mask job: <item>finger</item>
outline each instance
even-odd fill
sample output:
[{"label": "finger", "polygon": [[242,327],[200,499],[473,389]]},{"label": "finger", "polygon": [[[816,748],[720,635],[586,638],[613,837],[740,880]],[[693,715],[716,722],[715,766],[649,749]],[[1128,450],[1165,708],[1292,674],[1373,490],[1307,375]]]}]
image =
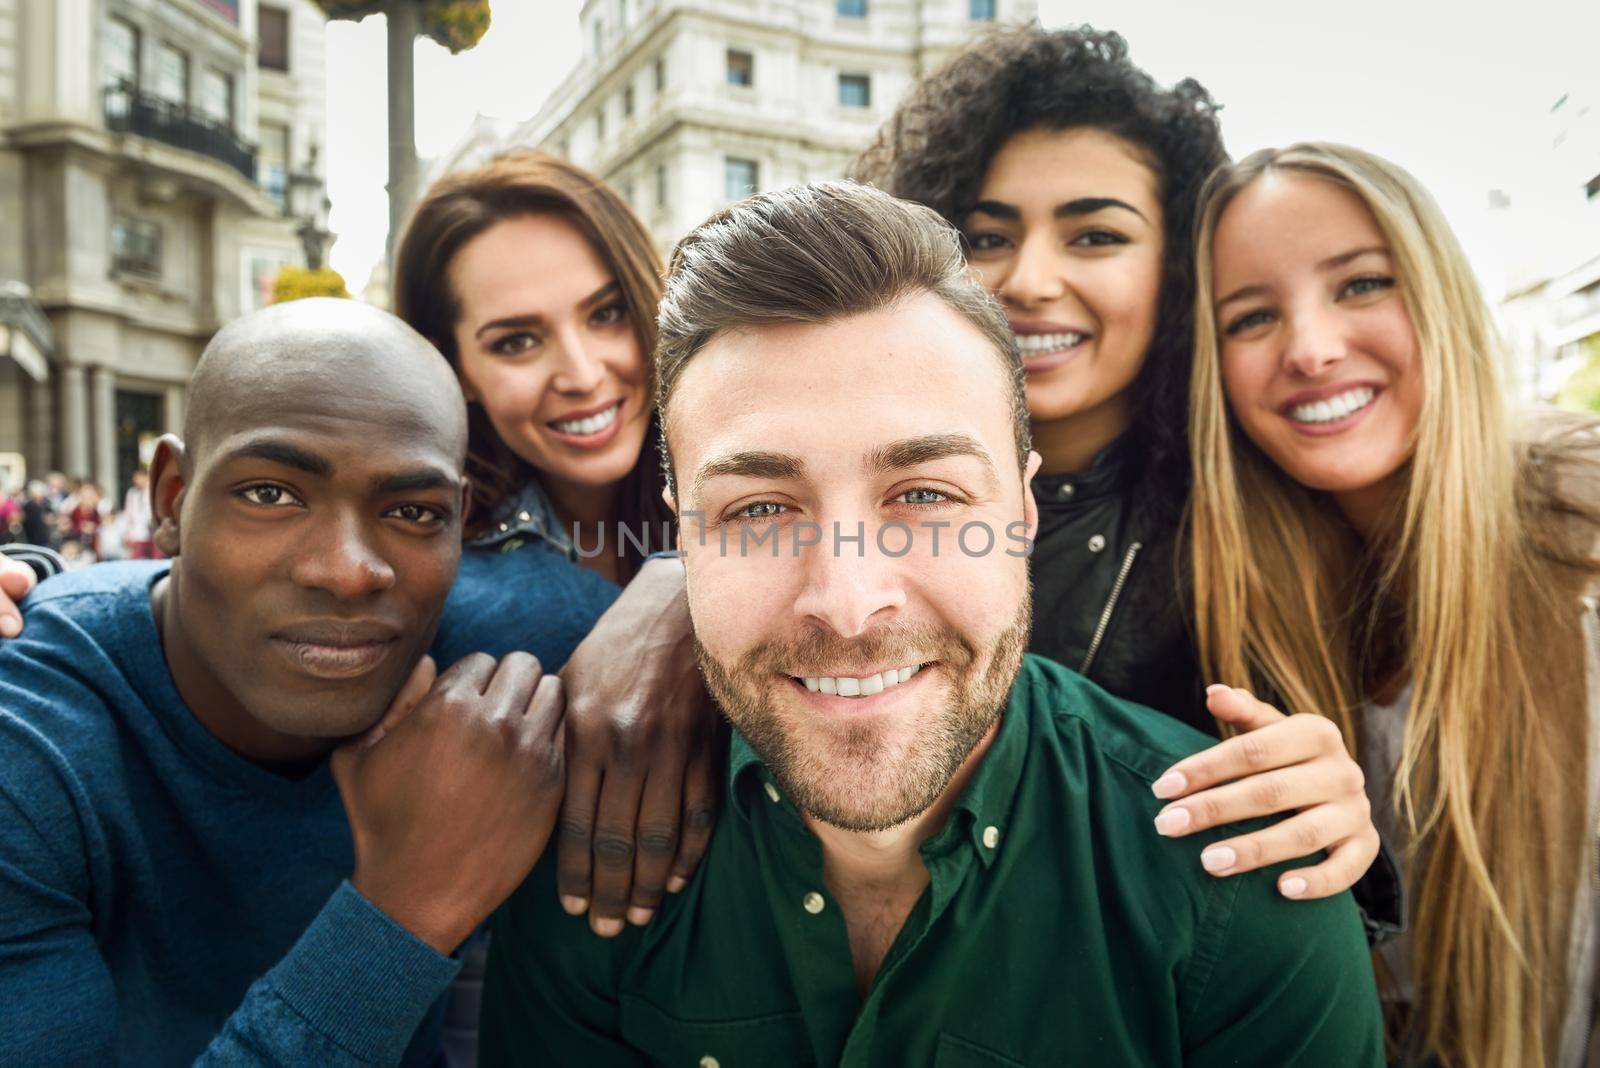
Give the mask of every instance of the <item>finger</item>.
[{"label": "finger", "polygon": [[1374,834],[1346,840],[1331,847],[1322,863],[1309,868],[1289,870],[1279,875],[1277,881],[1278,891],[1286,897],[1298,900],[1321,899],[1352,888],[1368,870],[1379,852],[1378,836]]},{"label": "finger", "polygon": [[1273,706],[1259,700],[1246,690],[1215,684],[1207,688],[1207,708],[1214,717],[1242,731],[1250,731],[1288,718]]},{"label": "finger", "polygon": [[624,926],[624,914],[629,902],[636,852],[637,828],[645,782],[643,765],[636,770],[613,763],[603,773],[593,841],[592,884],[593,891],[589,912],[591,929],[603,938],[620,934]]},{"label": "finger", "polygon": [[0,592],[13,601],[19,600],[29,592],[37,582],[37,574],[31,566],[15,560],[0,558]]},{"label": "finger", "polygon": [[529,653],[513,651],[501,658],[485,691],[489,714],[495,717],[513,717],[518,720],[523,719],[531,707],[542,670],[537,659]]},{"label": "finger", "polygon": [[1338,807],[1325,805],[1315,807],[1248,835],[1217,842],[1207,846],[1201,854],[1201,865],[1211,874],[1220,876],[1237,874],[1312,855],[1346,839],[1348,835],[1334,829],[1350,825],[1345,817],[1329,810]]},{"label": "finger", "polygon": [[[1328,760],[1314,760],[1285,768],[1257,774],[1187,796],[1164,807],[1154,820],[1157,832],[1170,837],[1177,837],[1243,820],[1275,815],[1318,805],[1336,804],[1362,797],[1358,767]],[[1369,821],[1364,818],[1343,830],[1339,837],[1355,833]]]},{"label": "finger", "polygon": [[557,740],[564,739],[564,726],[566,707],[565,695],[559,675],[547,674],[540,677],[526,708],[525,716],[536,729],[541,740],[547,744],[554,744]]},{"label": "finger", "polygon": [[677,854],[666,887],[671,892],[680,892],[693,877],[708,850],[715,823],[722,778],[720,774],[719,739],[714,733],[700,744],[685,770],[683,782],[682,814]]},{"label": "finger", "polygon": [[407,717],[433,686],[436,680],[436,665],[432,657],[425,655],[416,665],[378,724],[356,740],[360,749],[369,748],[377,743]]},{"label": "finger", "polygon": [[483,653],[472,653],[460,659],[439,674],[437,682],[441,689],[450,692],[484,694],[492,681],[498,666],[495,658]]},{"label": "finger", "polygon": [[627,921],[641,926],[650,922],[655,910],[660,905],[678,848],[679,823],[683,808],[684,759],[682,755],[664,749],[657,754],[654,767],[648,772],[640,804],[635,841],[636,852]]},{"label": "finger", "polygon": [[557,887],[563,909],[572,916],[581,915],[587,911],[592,894],[592,845],[601,781],[601,769],[596,765],[574,761],[574,732],[565,728],[563,719],[563,728],[567,758],[567,784],[557,828]]},{"label": "finger", "polygon": [[1327,739],[1321,726],[1332,727],[1330,722],[1318,716],[1294,716],[1228,739],[1176,763],[1152,784],[1152,792],[1159,798],[1171,800],[1239,778],[1306,761],[1325,751]]}]

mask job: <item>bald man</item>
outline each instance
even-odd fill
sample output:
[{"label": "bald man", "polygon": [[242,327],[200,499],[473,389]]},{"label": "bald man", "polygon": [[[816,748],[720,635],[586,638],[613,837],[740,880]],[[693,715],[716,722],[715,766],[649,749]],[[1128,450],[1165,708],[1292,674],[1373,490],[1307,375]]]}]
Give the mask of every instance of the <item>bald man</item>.
[{"label": "bald man", "polygon": [[559,683],[526,654],[467,657],[435,678],[428,650],[459,566],[466,417],[450,368],[423,339],[394,317],[353,301],[309,300],[276,306],[225,327],[206,350],[192,382],[184,439],[162,438],[152,466],[156,540],[172,560],[109,565],[54,579],[25,603],[26,633],[0,645],[0,1063],[361,1065],[438,1061],[438,1001],[458,969],[449,954],[522,879],[545,844],[559,808],[563,777]]}]

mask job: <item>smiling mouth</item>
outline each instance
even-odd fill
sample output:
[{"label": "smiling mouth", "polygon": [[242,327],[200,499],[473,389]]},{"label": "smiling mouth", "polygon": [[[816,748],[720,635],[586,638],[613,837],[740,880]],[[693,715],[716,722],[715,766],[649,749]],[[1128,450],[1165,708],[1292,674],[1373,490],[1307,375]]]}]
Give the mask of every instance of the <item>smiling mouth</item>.
[{"label": "smiling mouth", "polygon": [[1378,397],[1378,391],[1371,386],[1359,386],[1321,400],[1289,407],[1285,413],[1292,422],[1313,426],[1331,424],[1344,419],[1368,407]]},{"label": "smiling mouth", "polygon": [[1038,334],[1016,334],[1016,339],[1021,356],[1025,359],[1063,352],[1076,347],[1090,339],[1092,335],[1076,331],[1068,331]]},{"label": "smiling mouth", "polygon": [[796,682],[805,686],[808,691],[849,698],[861,698],[874,696],[908,681],[922,671],[926,664],[913,664],[863,676],[789,676]]},{"label": "smiling mouth", "polygon": [[548,426],[560,433],[575,436],[591,436],[604,432],[614,424],[624,401],[619,400],[601,412],[579,419],[561,420],[551,421]]}]

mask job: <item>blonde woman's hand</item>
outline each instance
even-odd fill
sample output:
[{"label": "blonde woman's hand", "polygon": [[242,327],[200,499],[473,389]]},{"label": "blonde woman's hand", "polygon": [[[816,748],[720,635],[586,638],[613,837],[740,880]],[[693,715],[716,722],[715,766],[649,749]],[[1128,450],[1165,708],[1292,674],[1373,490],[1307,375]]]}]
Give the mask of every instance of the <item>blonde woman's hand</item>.
[{"label": "blonde woman's hand", "polygon": [[1249,819],[1277,815],[1286,816],[1269,827],[1207,845],[1200,860],[1214,876],[1229,876],[1326,851],[1320,863],[1283,872],[1276,881],[1281,894],[1294,899],[1322,898],[1349,889],[1363,876],[1379,852],[1379,837],[1373,824],[1362,771],[1346,749],[1337,726],[1322,716],[1306,714],[1287,716],[1243,690],[1215,684],[1207,689],[1207,708],[1219,720],[1236,728],[1240,733],[1170,767],[1151,787],[1158,798],[1169,801],[1155,819],[1157,833],[1175,838]]}]

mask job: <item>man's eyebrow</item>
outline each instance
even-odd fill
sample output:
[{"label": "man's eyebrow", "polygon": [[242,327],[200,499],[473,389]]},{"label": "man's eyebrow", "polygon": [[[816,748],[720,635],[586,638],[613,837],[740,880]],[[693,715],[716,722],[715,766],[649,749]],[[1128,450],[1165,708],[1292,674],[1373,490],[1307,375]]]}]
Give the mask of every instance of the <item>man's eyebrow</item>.
[{"label": "man's eyebrow", "polygon": [[696,473],[692,486],[697,497],[708,482],[716,477],[733,476],[778,480],[790,480],[802,477],[805,466],[803,460],[794,455],[767,451],[747,450],[718,457],[707,462]]},{"label": "man's eyebrow", "polygon": [[425,491],[442,488],[454,490],[460,486],[459,477],[438,468],[424,468],[375,478],[372,483],[375,494],[382,496],[404,493]]},{"label": "man's eyebrow", "polygon": [[979,460],[991,484],[997,481],[994,465],[987,450],[973,437],[964,433],[928,435],[896,441],[874,449],[868,456],[865,465],[869,473],[883,474],[950,457],[969,456]]},{"label": "man's eyebrow", "polygon": [[1113,208],[1125,210],[1148,222],[1146,216],[1131,204],[1113,197],[1083,197],[1064,202],[1056,207],[1053,214],[1056,219],[1086,215]]},{"label": "man's eyebrow", "polygon": [[266,439],[246,443],[226,454],[220,462],[226,462],[241,459],[257,459],[297,469],[324,478],[330,477],[333,472],[333,465],[329,460],[304,448],[282,440]]}]

